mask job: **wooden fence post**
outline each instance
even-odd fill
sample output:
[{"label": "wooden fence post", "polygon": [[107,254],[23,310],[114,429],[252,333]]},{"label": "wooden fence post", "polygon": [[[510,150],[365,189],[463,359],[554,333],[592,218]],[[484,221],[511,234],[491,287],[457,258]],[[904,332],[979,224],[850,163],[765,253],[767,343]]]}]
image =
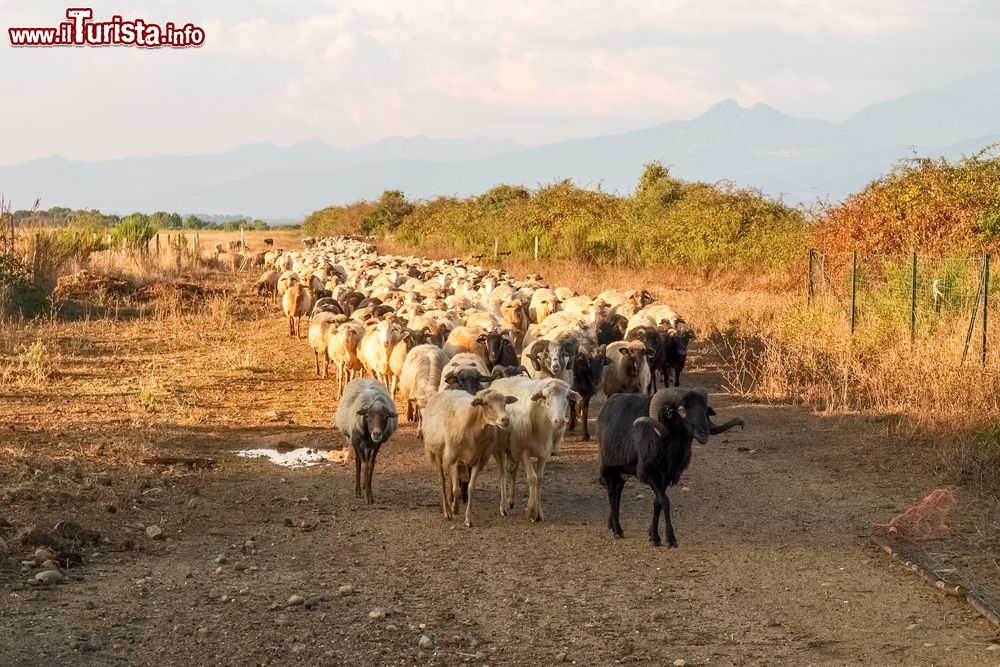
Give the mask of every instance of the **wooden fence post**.
[{"label": "wooden fence post", "polygon": [[493,252],[493,258],[495,261],[498,257],[499,243],[498,237],[495,237]]},{"label": "wooden fence post", "polygon": [[159,258],[160,254],[160,235],[158,232],[155,237],[156,239],[155,243],[156,253]]},{"label": "wooden fence post", "polygon": [[539,257],[539,237],[536,235],[534,238],[534,259],[537,261]]}]

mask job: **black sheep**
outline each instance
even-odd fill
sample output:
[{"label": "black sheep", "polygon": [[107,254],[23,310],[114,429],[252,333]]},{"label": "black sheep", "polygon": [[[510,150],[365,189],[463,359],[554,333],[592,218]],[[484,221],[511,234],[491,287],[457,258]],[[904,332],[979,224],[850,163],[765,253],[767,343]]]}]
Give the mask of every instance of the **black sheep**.
[{"label": "black sheep", "polygon": [[602,346],[592,354],[588,354],[584,351],[578,351],[573,364],[573,378],[572,389],[581,395],[582,399],[578,405],[571,403],[568,430],[574,430],[577,418],[578,406],[583,428],[583,440],[590,440],[589,423],[589,404],[591,399],[600,389],[602,382],[604,367],[610,363],[605,353],[605,347]]},{"label": "black sheep", "polygon": [[680,376],[685,366],[689,344],[695,333],[683,323],[676,329],[671,329],[663,335],[664,343],[664,354],[661,364],[657,367],[663,373],[664,387],[670,387],[671,374],[674,378],[673,386],[680,386]]},{"label": "black sheep", "polygon": [[622,341],[627,327],[628,321],[624,316],[617,314],[613,314],[599,318],[596,323],[596,337],[598,345],[607,345],[614,342]]},{"label": "black sheep", "polygon": [[598,419],[598,429],[601,484],[607,487],[610,509],[608,525],[617,539],[624,537],[619,517],[620,501],[625,484],[624,475],[633,475],[640,481],[648,484],[654,493],[653,514],[649,529],[650,544],[661,547],[658,525],[661,509],[664,514],[668,545],[675,548],[677,544],[672,525],[666,489],[676,484],[690,463],[692,439],[705,443],[710,435],[721,433],[745,422],[737,418],[720,425],[714,425],[709,417],[715,414],[709,405],[707,391],[703,388],[688,390],[675,388],[661,390],[652,396],[637,394],[614,394],[604,404]]},{"label": "black sheep", "polygon": [[509,333],[491,332],[478,337],[485,349],[485,359],[487,367],[492,371],[496,366],[519,366],[519,361],[518,356],[514,349]]}]

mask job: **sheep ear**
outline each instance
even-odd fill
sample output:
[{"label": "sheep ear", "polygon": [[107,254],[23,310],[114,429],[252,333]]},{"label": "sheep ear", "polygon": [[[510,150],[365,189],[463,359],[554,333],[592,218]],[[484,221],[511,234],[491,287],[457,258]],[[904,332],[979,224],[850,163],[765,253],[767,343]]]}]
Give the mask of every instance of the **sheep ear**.
[{"label": "sheep ear", "polygon": [[518,402],[518,398],[513,396],[506,396],[505,399],[505,403],[509,405],[510,404]]},{"label": "sheep ear", "polygon": [[687,414],[687,409],[683,406],[678,406],[676,409],[677,415],[681,418],[686,418]]},{"label": "sheep ear", "polygon": [[582,401],[582,396],[578,392],[574,391],[570,391],[568,394],[568,398],[573,401],[576,402]]},{"label": "sheep ear", "polygon": [[482,399],[478,398],[474,398],[471,403],[472,406],[479,406],[483,405],[483,403]]},{"label": "sheep ear", "polygon": [[536,401],[543,400],[545,397],[543,393],[539,392],[535,394],[531,397],[531,401]]},{"label": "sheep ear", "polygon": [[630,353],[630,349],[626,347],[619,348],[619,352],[623,355],[627,355]]},{"label": "sheep ear", "polygon": [[708,406],[706,412],[707,416],[716,416],[716,412],[714,410],[711,406]]},{"label": "sheep ear", "polygon": [[454,372],[449,372],[444,378],[445,382],[449,384],[456,382],[457,378],[456,373]]},{"label": "sheep ear", "polygon": [[482,334],[477,338],[477,342],[485,342],[487,339],[487,334]]},{"label": "sheep ear", "polygon": [[480,375],[479,378],[480,382],[486,383],[487,382],[491,382],[495,379],[491,374],[490,376],[484,375]]},{"label": "sheep ear", "polygon": [[606,366],[606,365],[610,365],[611,361],[607,356],[602,356],[602,364]]},{"label": "sheep ear", "polygon": [[363,409],[357,411],[357,415],[362,416],[366,416],[367,414],[367,410]]}]

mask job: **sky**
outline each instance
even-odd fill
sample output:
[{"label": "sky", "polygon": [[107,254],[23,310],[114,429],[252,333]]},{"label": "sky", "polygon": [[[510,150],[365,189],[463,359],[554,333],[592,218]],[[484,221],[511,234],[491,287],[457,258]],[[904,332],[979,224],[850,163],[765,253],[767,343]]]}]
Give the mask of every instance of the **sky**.
[{"label": "sky", "polygon": [[56,154],[83,161],[135,155],[217,153],[245,143],[320,139],[334,146],[358,146],[387,136],[502,137],[532,145],[630,130],[696,116],[721,99],[734,98],[744,105],[763,102],[790,114],[839,121],[866,105],[915,90],[935,87],[1000,64],[1000,4],[989,0],[607,0],[369,0],[362,2],[304,0],[118,1],[95,6],[95,21],[115,14],[157,22],[193,23],[206,30],[205,46],[190,49],[88,48],[11,48],[6,32],[8,27],[57,25],[68,6],[46,0],[0,0],[0,72],[5,94],[0,109],[0,165]]}]

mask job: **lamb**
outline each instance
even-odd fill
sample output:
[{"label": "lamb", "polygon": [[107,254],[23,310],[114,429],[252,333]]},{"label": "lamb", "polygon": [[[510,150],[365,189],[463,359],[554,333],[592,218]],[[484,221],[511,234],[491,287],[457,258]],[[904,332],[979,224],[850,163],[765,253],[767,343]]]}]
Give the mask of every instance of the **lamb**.
[{"label": "lamb", "polygon": [[511,424],[510,430],[502,433],[498,450],[498,463],[502,462],[501,498],[500,511],[503,516],[513,507],[517,472],[519,466],[524,465],[529,492],[526,514],[531,521],[542,521],[541,484],[546,462],[563,438],[569,401],[581,401],[581,396],[564,381],[554,378],[538,380],[524,377],[512,377],[495,380],[490,388],[518,400],[510,410]]},{"label": "lamb", "polygon": [[[468,482],[465,525],[471,528],[473,499],[478,475],[490,458],[497,457],[501,433],[512,424],[505,407],[519,400],[492,389],[484,389],[473,395],[457,391],[442,391],[429,398],[424,414],[425,418],[424,439],[425,451],[431,463],[439,472],[443,514],[449,520],[457,513],[461,491],[461,479],[463,468],[468,471]],[[450,489],[446,475],[446,470],[450,479]]]},{"label": "lamb", "polygon": [[265,297],[265,303],[268,298],[272,305],[276,303],[278,292],[278,281],[280,276],[276,270],[270,270],[262,273],[256,284],[256,290],[258,295]]},{"label": "lamb", "polygon": [[282,297],[283,310],[288,320],[290,337],[301,338],[301,318],[309,314],[312,307],[312,292],[307,288],[297,282],[289,287]]},{"label": "lamb", "polygon": [[709,405],[707,391],[703,388],[684,390],[675,387],[661,390],[652,396],[631,394],[618,394],[609,398],[598,417],[598,430],[601,483],[607,487],[610,509],[608,525],[616,538],[624,537],[619,516],[619,511],[625,475],[633,475],[640,481],[649,485],[654,494],[653,515],[649,530],[650,543],[658,548],[662,544],[658,526],[661,509],[664,515],[668,547],[677,547],[666,490],[677,483],[690,462],[692,438],[704,444],[709,436],[724,432],[735,426],[744,426],[743,419],[735,418],[721,425],[714,425],[710,419],[715,413]]},{"label": "lamb", "polygon": [[355,453],[355,493],[358,498],[362,498],[362,488],[368,505],[374,502],[371,486],[376,459],[381,446],[391,438],[398,425],[398,418],[394,404],[386,388],[377,381],[366,379],[355,379],[348,384],[337,410],[335,420],[337,428],[347,436]]},{"label": "lamb", "polygon": [[400,388],[403,399],[407,404],[407,421],[418,421],[418,437],[422,432],[422,413],[429,398],[438,391],[443,369],[448,362],[447,356],[436,346],[432,344],[414,346],[407,354],[400,375]]},{"label": "lamb", "polygon": [[649,369],[646,359],[647,352],[642,342],[634,341],[629,343],[622,341],[607,345],[606,354],[610,362],[605,373],[602,389],[605,395],[609,397],[617,393],[638,393],[643,391],[648,382]]}]

